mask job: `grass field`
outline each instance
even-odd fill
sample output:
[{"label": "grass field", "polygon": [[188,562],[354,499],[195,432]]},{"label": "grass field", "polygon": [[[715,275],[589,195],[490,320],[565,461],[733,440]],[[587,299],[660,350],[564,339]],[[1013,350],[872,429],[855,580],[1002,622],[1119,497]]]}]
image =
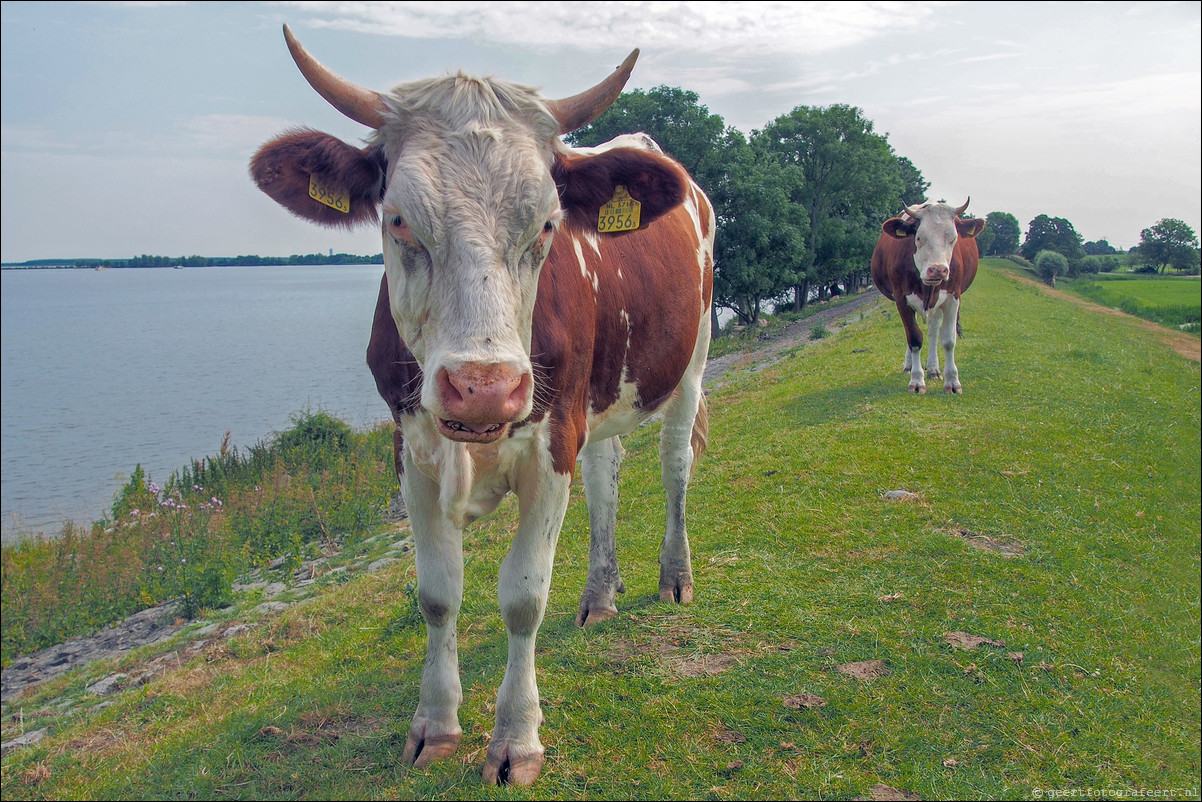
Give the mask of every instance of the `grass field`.
[{"label": "grass field", "polygon": [[1057,288],[1135,316],[1196,335],[1202,334],[1202,283],[1197,276],[1147,276],[1124,274],[1087,274],[1069,279],[1057,279]]},{"label": "grass field", "polygon": [[[169,644],[53,681],[10,713],[5,728],[51,726],[51,737],[3,757],[3,799],[350,799],[845,799],[898,789],[924,799],[1115,798],[1116,792],[1163,791],[1158,798],[1198,798],[1200,775],[1200,500],[1202,476],[1199,368],[1146,334],[1014,280],[1003,266],[988,260],[962,307],[963,336],[957,351],[965,395],[909,395],[900,369],[902,334],[896,311],[881,304],[858,321],[762,371],[744,367],[711,393],[710,451],[699,464],[688,501],[697,602],[685,607],[658,602],[656,558],[663,518],[654,424],[626,438],[618,555],[626,588],[617,617],[585,632],[572,624],[587,565],[587,514],[578,480],[560,539],[555,578],[537,653],[547,764],[530,789],[485,788],[479,777],[507,652],[496,602],[497,571],[516,519],[512,503],[466,532],[465,598],[459,621],[464,738],[456,757],[416,772],[398,762],[421,677],[425,638],[412,601],[412,559],[331,588],[316,600],[260,621],[248,634],[217,644],[103,708],[81,693],[86,684],[170,650]],[[79,702],[65,712],[50,702],[71,693]]]}]

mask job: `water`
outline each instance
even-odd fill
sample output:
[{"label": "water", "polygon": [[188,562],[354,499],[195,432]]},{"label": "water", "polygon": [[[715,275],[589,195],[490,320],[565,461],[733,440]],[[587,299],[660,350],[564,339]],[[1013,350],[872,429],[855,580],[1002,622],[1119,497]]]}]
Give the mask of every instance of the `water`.
[{"label": "water", "polygon": [[87,523],[106,515],[115,494],[138,463],[160,484],[190,460],[216,454],[228,429],[232,445],[245,448],[289,427],[297,412],[325,411],[360,429],[389,419],[364,360],[382,266],[362,266],[0,271],[2,469],[0,476],[4,541],[28,530],[56,533],[65,520]]}]

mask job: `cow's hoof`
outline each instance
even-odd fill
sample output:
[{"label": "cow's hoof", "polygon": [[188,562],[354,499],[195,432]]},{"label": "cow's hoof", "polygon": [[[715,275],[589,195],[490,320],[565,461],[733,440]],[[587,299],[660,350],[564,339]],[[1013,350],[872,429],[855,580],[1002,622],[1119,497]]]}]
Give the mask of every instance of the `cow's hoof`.
[{"label": "cow's hoof", "polygon": [[674,583],[661,583],[659,587],[659,593],[661,601],[685,604],[691,604],[693,601],[693,585],[691,581],[688,582]]},{"label": "cow's hoof", "polygon": [[411,727],[403,754],[403,762],[416,768],[422,768],[435,761],[451,756],[457,749],[461,739],[461,732],[424,737],[414,733],[415,727]]},{"label": "cow's hoof", "polygon": [[917,394],[926,394],[926,389],[925,385],[912,385],[908,388],[910,392]]},{"label": "cow's hoof", "polygon": [[963,390],[960,386],[949,386],[944,387],[946,393],[953,394],[962,394]]},{"label": "cow's hoof", "polygon": [[545,760],[541,746],[537,752],[526,755],[511,755],[512,746],[502,745],[498,747],[495,742],[489,748],[483,772],[483,779],[486,784],[493,785],[528,786],[534,783],[541,772]]},{"label": "cow's hoof", "polygon": [[591,606],[582,600],[576,619],[576,625],[582,627],[587,627],[609,619],[617,614],[616,607]]}]

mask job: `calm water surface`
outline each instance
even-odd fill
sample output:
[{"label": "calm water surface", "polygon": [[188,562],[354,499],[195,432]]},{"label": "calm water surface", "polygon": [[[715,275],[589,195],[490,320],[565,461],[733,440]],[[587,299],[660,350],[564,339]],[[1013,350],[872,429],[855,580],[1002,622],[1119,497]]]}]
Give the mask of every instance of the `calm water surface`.
[{"label": "calm water surface", "polygon": [[364,360],[382,265],[362,266],[0,271],[2,447],[2,512],[5,543],[24,530],[55,532],[66,519],[87,523],[106,514],[114,495],[138,463],[160,484],[192,459],[216,454],[228,429],[233,445],[244,448],[289,427],[296,412],[323,410],[361,428],[389,419]]}]

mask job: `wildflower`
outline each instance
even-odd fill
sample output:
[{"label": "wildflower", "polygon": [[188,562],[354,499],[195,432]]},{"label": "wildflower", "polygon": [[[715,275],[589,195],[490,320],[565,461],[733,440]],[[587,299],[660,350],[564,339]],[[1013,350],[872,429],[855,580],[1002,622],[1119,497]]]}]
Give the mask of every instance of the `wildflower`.
[{"label": "wildflower", "polygon": [[140,512],[138,509],[132,509],[129,514],[134,517],[139,516]]},{"label": "wildflower", "polygon": [[181,558],[180,562],[182,563],[180,564],[186,564],[187,560],[186,558]]}]

